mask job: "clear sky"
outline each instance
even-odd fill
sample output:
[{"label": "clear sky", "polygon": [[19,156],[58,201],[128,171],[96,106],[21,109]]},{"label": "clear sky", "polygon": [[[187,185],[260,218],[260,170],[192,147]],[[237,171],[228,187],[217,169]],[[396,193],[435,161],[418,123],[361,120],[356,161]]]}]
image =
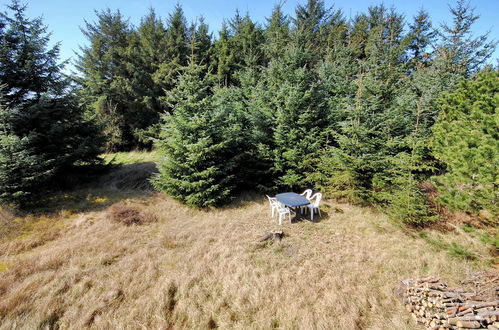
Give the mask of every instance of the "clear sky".
[{"label": "clear sky", "polygon": [[[223,20],[232,17],[238,8],[244,15],[247,11],[254,20],[264,23],[266,17],[270,16],[273,7],[277,0],[144,0],[25,0],[28,4],[27,14],[31,17],[42,15],[45,23],[52,34],[52,42],[61,41],[61,59],[66,59],[74,57],[74,51],[87,42],[78,28],[84,25],[84,20],[93,22],[95,18],[94,10],[100,10],[108,7],[112,9],[119,9],[125,17],[129,17],[131,23],[137,25],[150,7],[155,8],[157,14],[166,18],[177,2],[181,4],[188,21],[192,21],[197,17],[203,15],[211,30],[217,34]],[[450,22],[451,18],[448,8],[448,4],[454,4],[455,0],[405,0],[401,1],[387,0],[340,0],[336,1],[326,0],[326,5],[342,9],[346,17],[353,16],[359,12],[365,12],[369,6],[382,3],[389,7],[393,6],[410,20],[420,8],[426,9],[430,14],[434,25],[443,22]],[[480,18],[474,25],[473,30],[476,35],[490,31],[489,39],[499,40],[499,0],[470,0],[471,5]],[[284,5],[284,11],[289,14],[293,14],[297,3],[303,3],[307,0],[287,0]],[[0,0],[2,11],[11,0]],[[499,57],[499,50],[495,50],[493,64]]]}]

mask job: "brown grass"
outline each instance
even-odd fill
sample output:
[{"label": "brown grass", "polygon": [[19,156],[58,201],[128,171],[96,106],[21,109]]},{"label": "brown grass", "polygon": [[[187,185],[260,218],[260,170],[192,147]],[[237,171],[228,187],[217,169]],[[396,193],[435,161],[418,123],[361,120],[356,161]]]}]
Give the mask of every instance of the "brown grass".
[{"label": "brown grass", "polygon": [[[134,191],[124,192],[124,201],[120,208],[154,215],[158,221],[148,221],[140,226],[126,226],[109,218],[113,211],[105,208],[87,210],[76,213],[59,213],[44,219],[59,225],[47,227],[43,221],[16,237],[4,236],[0,243],[0,329],[22,328],[119,329],[204,329],[208,328],[265,329],[271,328],[338,329],[419,329],[391,291],[402,279],[435,275],[453,286],[477,270],[491,269],[483,262],[453,257],[444,249],[436,248],[414,233],[406,231],[389,221],[386,216],[358,207],[330,203],[322,209],[330,213],[317,222],[284,223],[285,238],[263,246],[256,241],[259,237],[279,227],[270,217],[270,211],[264,197],[252,195],[243,196],[230,206],[216,210],[205,211],[188,208],[161,194],[145,193],[141,197]],[[426,236],[441,240],[464,242],[460,232],[443,233],[429,230]],[[486,254],[487,247],[476,240],[470,243],[476,253]],[[53,230],[45,241],[40,233]],[[37,223],[39,219],[24,220],[27,224]],[[39,243],[30,246],[32,240]]]},{"label": "brown grass", "polygon": [[143,224],[157,221],[157,217],[153,214],[149,212],[141,211],[122,202],[119,202],[110,206],[107,213],[110,220],[127,225],[139,225]]},{"label": "brown grass", "polygon": [[205,212],[187,208],[161,195],[156,195],[147,199],[134,201],[134,207],[157,214],[159,221],[142,226],[125,226],[107,219],[106,212],[97,211],[85,213],[68,222],[57,238],[23,253],[7,253],[1,260],[11,265],[2,274],[0,281],[0,328],[58,326],[65,328],[190,328],[318,328],[351,329],[417,329],[392,293],[392,289],[403,278],[436,275],[452,283],[464,278],[481,265],[450,257],[445,251],[435,251],[423,240],[409,237],[388,221],[385,216],[342,204],[343,213],[333,213],[316,224],[306,221],[283,226],[287,237],[264,248],[259,248],[255,239],[278,226],[269,219],[267,204],[263,199],[250,199],[220,210]]}]

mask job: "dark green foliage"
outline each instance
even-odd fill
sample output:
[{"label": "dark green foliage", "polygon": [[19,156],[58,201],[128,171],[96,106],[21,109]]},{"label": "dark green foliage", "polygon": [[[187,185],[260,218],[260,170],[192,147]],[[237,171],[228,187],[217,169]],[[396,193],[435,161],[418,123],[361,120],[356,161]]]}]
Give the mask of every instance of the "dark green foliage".
[{"label": "dark green foliage", "polygon": [[433,155],[445,165],[445,174],[435,178],[441,195],[440,200],[453,209],[477,212],[482,210],[490,213],[489,217],[499,217],[498,201],[499,197],[499,129],[498,125],[499,111],[499,74],[495,71],[489,71],[478,74],[472,81],[462,81],[454,92],[445,93],[439,103],[440,114],[437,122],[433,128],[433,135],[432,143]]},{"label": "dark green foliage", "polygon": [[153,181],[155,187],[192,206],[210,206],[219,205],[231,200],[233,191],[237,188],[237,172],[242,150],[238,148],[240,127],[235,113],[224,107],[216,107],[212,97],[213,77],[205,72],[205,68],[191,61],[180,76],[177,85],[169,94],[169,99],[174,109],[173,115],[164,115],[160,136],[156,145],[163,159],[158,164],[159,173]]},{"label": "dark green foliage", "polygon": [[82,99],[90,110],[91,114],[104,125],[104,133],[107,138],[107,149],[112,150],[132,147],[134,139],[133,135],[136,119],[133,115],[137,108],[129,104],[129,93],[126,52],[131,33],[128,21],[124,19],[119,11],[112,12],[108,8],[106,11],[96,12],[97,19],[96,23],[85,22],[86,26],[82,31],[91,45],[81,48],[82,53],[79,57],[77,67],[81,74],[79,82],[82,86]]},{"label": "dark green foliage", "polygon": [[[118,13],[98,12],[99,24],[87,25],[86,34],[92,41],[81,57],[83,96],[93,115],[103,123],[110,141],[108,148],[126,148],[149,145],[145,141],[158,137],[157,146],[165,157],[155,182],[156,187],[191,205],[220,205],[240,189],[299,189],[313,185],[331,197],[382,206],[390,216],[419,227],[436,219],[421,187],[425,180],[450,168],[444,156],[434,157],[429,146],[434,132],[433,128],[442,108],[436,102],[442,94],[453,90],[459,79],[467,79],[484,67],[496,45],[485,36],[473,37],[470,29],[478,17],[463,0],[451,7],[452,23],[435,30],[428,14],[422,9],[407,26],[401,13],[381,5],[369,7],[367,11],[347,20],[342,11],[327,7],[323,0],[309,0],[296,7],[294,18],[284,15],[281,3],[275,7],[265,26],[238,12],[221,26],[214,40],[202,18],[188,25],[181,7],[177,5],[165,24],[151,11],[135,30]],[[158,119],[161,112],[167,112],[160,125]],[[446,146],[441,154],[449,153],[452,147]]]},{"label": "dark green foliage", "polygon": [[456,6],[450,8],[453,18],[453,25],[443,24],[441,30],[437,30],[441,38],[440,44],[437,50],[439,54],[445,61],[447,70],[452,73],[467,77],[471,74],[477,72],[486,62],[494,51],[497,41],[487,41],[487,35],[475,37],[472,35],[471,26],[478,20],[479,16],[474,13],[474,8],[470,7],[469,3],[464,0],[457,0]]},{"label": "dark green foliage", "polygon": [[49,35],[41,17],[30,19],[25,16],[26,6],[16,0],[6,7],[12,12],[0,12],[0,24],[4,26],[0,30],[0,81],[3,85],[4,101],[7,106],[14,107],[35,104],[46,93],[61,94],[66,83],[60,71],[64,64],[57,64],[59,49],[59,43],[51,48],[48,47]]},{"label": "dark green foliage", "polygon": [[0,45],[1,55],[0,61],[2,76],[3,90],[6,96],[0,98],[0,201],[24,206],[36,202],[37,197],[57,181],[59,176],[66,174],[76,165],[96,163],[102,141],[96,127],[83,117],[83,110],[71,93],[71,87],[60,72],[62,65],[56,64],[58,59],[58,47],[48,48],[49,37],[40,18],[31,20],[25,16],[25,7],[19,5],[18,1],[13,1],[9,7],[13,14],[3,13],[2,18],[6,24],[5,31],[1,31]]},{"label": "dark green foliage", "polygon": [[276,60],[276,59],[283,55],[285,48],[289,41],[290,28],[289,25],[290,24],[289,19],[282,11],[282,5],[276,5],[273,10],[271,17],[267,19],[267,25],[264,31],[264,42],[263,47],[267,62],[268,61]]},{"label": "dark green foliage", "polygon": [[8,108],[3,100],[0,104],[0,201],[7,203],[11,203],[24,205],[32,199],[32,194],[39,190],[55,175],[54,159],[50,159],[50,156],[39,153],[36,147],[40,133],[34,132],[29,132],[23,135],[17,134],[16,130],[18,123],[22,121],[23,114],[18,110]]},{"label": "dark green foliage", "polygon": [[166,38],[166,29],[160,19],[152,9],[142,20],[137,30],[132,32],[129,39],[127,47],[124,54],[127,60],[125,72],[128,81],[126,90],[127,90],[131,102],[128,102],[131,111],[134,115],[133,133],[135,142],[139,147],[151,145],[151,138],[157,137],[153,128],[158,124],[160,113],[164,111],[160,100],[165,94],[163,86],[157,82],[157,73],[161,63],[168,61]]},{"label": "dark green foliage", "polygon": [[212,61],[213,54],[212,47],[212,35],[209,31],[209,27],[205,22],[202,16],[196,23],[191,25],[190,32],[189,49],[190,47],[190,55],[197,61],[208,68],[210,68]]},{"label": "dark green foliage", "polygon": [[272,122],[272,130],[275,146],[273,150],[275,179],[278,185],[297,188],[305,186],[305,174],[309,169],[309,159],[324,146],[328,124],[327,107],[324,90],[316,72],[312,69],[313,52],[304,45],[296,38],[286,50],[285,54],[269,66],[267,74],[267,87],[271,93],[272,102],[268,104],[269,112],[274,114],[276,120]]}]

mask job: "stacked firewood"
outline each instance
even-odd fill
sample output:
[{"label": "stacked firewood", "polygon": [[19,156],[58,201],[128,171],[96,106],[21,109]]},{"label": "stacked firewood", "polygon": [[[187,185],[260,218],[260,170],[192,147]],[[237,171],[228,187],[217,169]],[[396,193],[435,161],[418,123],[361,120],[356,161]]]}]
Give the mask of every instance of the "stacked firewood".
[{"label": "stacked firewood", "polygon": [[403,281],[398,289],[406,308],[417,322],[424,324],[429,329],[494,329],[499,330],[499,275],[481,275],[461,283],[469,289],[452,289],[438,279],[433,277],[418,280],[412,279]]}]

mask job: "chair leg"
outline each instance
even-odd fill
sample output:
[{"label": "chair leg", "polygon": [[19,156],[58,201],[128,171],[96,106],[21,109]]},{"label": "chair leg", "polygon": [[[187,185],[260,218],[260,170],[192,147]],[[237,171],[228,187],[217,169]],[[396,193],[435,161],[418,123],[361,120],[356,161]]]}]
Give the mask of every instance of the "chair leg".
[{"label": "chair leg", "polygon": [[276,208],[272,207],[272,219],[274,216],[274,209]]},{"label": "chair leg", "polygon": [[319,208],[318,211],[319,215],[321,218],[321,213]]},{"label": "chair leg", "polygon": [[314,209],[312,208],[310,209],[311,215],[311,219],[313,222],[314,213]]},{"label": "chair leg", "polygon": [[279,225],[282,225],[282,215],[283,214],[279,213]]}]

